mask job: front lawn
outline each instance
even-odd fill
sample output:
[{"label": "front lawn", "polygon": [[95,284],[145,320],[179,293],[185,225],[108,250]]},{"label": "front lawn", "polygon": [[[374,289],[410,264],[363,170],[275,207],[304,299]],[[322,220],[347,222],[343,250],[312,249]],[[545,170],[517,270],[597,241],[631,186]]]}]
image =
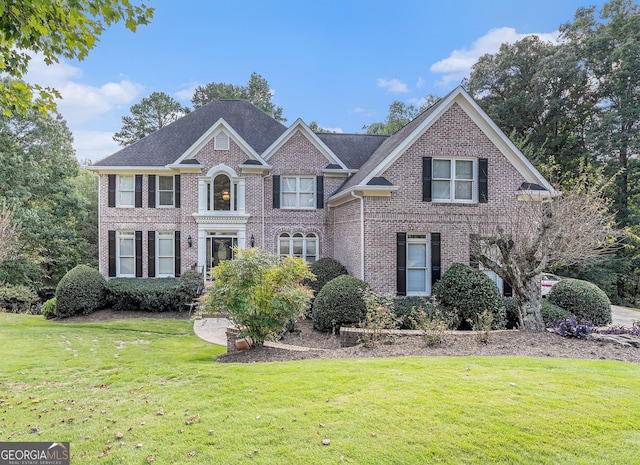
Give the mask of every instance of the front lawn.
[{"label": "front lawn", "polygon": [[215,356],[225,350],[193,337],[191,322],[145,319],[89,323],[53,323],[38,317],[0,313],[0,441],[71,441],[72,464],[227,464],[425,463],[486,464],[620,464],[637,463],[640,452],[640,365],[621,362],[482,357],[319,360],[265,364],[232,365],[215,363]]}]

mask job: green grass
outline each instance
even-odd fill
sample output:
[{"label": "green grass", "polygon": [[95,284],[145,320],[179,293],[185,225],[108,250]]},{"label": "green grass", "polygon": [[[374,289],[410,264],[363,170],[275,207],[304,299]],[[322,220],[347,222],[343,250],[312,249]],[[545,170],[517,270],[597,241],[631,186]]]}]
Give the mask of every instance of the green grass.
[{"label": "green grass", "polygon": [[[625,464],[640,463],[640,366],[621,362],[510,358],[410,358],[309,361],[263,364],[219,364],[214,358],[225,349],[202,341],[193,335],[190,322],[146,319],[88,323],[53,323],[38,317],[0,313],[0,441],[71,441],[72,464],[144,464],[150,455],[158,464],[415,464]],[[330,445],[322,446],[322,439],[330,439]]]}]

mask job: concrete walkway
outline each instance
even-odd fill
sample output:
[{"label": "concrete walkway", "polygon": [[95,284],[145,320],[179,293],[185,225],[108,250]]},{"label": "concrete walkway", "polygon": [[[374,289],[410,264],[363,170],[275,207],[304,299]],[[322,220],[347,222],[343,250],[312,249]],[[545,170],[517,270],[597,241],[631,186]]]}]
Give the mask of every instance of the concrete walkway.
[{"label": "concrete walkway", "polygon": [[640,312],[628,309],[628,308],[612,305],[612,325],[619,325],[627,327],[632,327],[634,322],[640,322]]}]

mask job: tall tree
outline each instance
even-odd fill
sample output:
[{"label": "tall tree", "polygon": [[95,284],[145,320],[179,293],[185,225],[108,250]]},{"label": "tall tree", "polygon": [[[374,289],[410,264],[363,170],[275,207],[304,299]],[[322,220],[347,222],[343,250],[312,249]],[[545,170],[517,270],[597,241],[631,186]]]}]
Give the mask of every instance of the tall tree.
[{"label": "tall tree", "polygon": [[578,9],[573,22],[565,24],[560,29],[563,38],[568,40],[575,49],[590,77],[598,103],[597,110],[589,136],[598,157],[613,162],[615,172],[621,167],[624,171],[617,177],[616,208],[618,221],[623,225],[630,224],[630,200],[640,192],[636,182],[630,184],[630,177],[635,176],[638,168],[634,159],[640,148],[640,8],[631,0],[612,0],[604,4],[597,19],[595,7]]},{"label": "tall tree", "polygon": [[396,132],[417,116],[439,100],[439,97],[429,94],[420,105],[408,104],[398,100],[393,101],[389,106],[388,114],[384,122],[378,122],[363,126],[368,134],[392,134]]},{"label": "tall tree", "polygon": [[551,157],[562,166],[564,172],[574,172],[583,160],[589,157],[585,139],[585,131],[594,107],[593,99],[589,90],[588,76],[573,48],[566,44],[557,45],[541,41],[537,36],[529,36],[512,44],[503,44],[497,53],[482,56],[472,69],[472,73],[464,85],[500,128],[512,138],[524,153],[539,167]]},{"label": "tall tree", "polygon": [[121,145],[126,146],[132,144],[163,127],[175,121],[191,111],[182,105],[164,92],[154,92],[149,96],[142,99],[139,103],[135,104],[130,108],[131,116],[124,116],[122,119],[123,125],[122,129],[113,136],[113,139]]},{"label": "tall tree", "polygon": [[55,89],[27,84],[21,80],[27,72],[32,54],[37,53],[43,56],[46,64],[57,63],[60,57],[83,60],[96,44],[105,28],[123,20],[126,27],[135,32],[138,25],[147,24],[153,15],[153,9],[142,4],[133,6],[131,0],[58,0],[54,1],[14,0],[0,0],[0,71],[10,79],[0,80],[0,109],[5,116],[15,113],[24,114],[31,108],[46,112],[55,108],[54,99],[61,97]]},{"label": "tall tree", "polygon": [[282,116],[283,112],[282,107],[276,106],[272,101],[273,93],[269,87],[267,80],[257,73],[253,71],[246,86],[239,86],[232,84],[212,82],[204,86],[198,86],[195,90],[191,101],[195,109],[215,100],[228,99],[244,99],[249,101],[277,120],[283,122],[287,120]]}]

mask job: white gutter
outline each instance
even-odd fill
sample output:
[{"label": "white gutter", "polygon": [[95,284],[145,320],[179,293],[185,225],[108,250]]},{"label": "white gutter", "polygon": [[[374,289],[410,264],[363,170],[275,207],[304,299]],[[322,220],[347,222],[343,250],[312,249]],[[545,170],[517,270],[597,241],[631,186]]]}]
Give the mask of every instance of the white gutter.
[{"label": "white gutter", "polygon": [[361,258],[361,280],[365,282],[365,262],[364,247],[365,243],[364,234],[364,197],[355,193],[355,191],[350,191],[351,195],[355,198],[360,199],[360,232],[361,238],[360,236]]}]

